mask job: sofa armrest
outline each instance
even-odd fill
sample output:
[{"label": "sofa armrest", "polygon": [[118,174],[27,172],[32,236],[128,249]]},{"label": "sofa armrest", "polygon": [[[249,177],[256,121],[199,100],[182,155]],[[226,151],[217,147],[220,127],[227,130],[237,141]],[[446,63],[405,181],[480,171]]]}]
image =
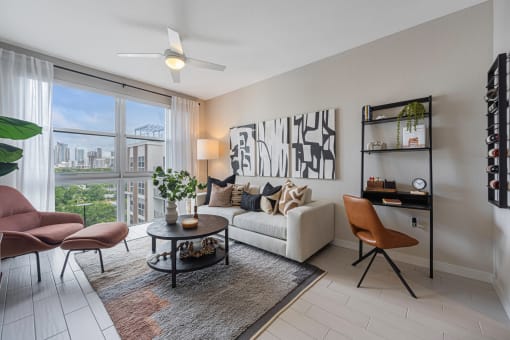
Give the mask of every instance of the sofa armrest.
[{"label": "sofa armrest", "polygon": [[2,231],[3,235],[2,243],[1,248],[1,258],[17,256],[37,251],[41,251],[50,249],[54,247],[54,246],[45,243],[40,240],[32,235],[24,232],[10,231]]},{"label": "sofa armrest", "polygon": [[81,215],[73,213],[57,212],[39,212],[41,219],[41,226],[45,226],[50,225],[68,223],[78,223],[83,225],[84,223]]},{"label": "sofa armrest", "polygon": [[326,245],[334,240],[335,230],[335,212],[333,203],[325,201],[313,201],[305,205],[290,210],[287,215],[287,243],[286,256],[299,262],[304,261]]},{"label": "sofa armrest", "polygon": [[205,204],[206,194],[206,192],[199,192],[201,193],[197,193],[196,200],[196,204],[197,206],[201,206]]}]

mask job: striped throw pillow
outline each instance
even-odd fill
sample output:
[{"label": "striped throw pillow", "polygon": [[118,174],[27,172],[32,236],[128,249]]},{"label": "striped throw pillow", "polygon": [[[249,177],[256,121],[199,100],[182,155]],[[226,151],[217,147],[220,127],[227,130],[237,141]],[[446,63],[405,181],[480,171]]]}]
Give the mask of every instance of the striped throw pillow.
[{"label": "striped throw pillow", "polygon": [[233,186],[231,202],[232,206],[240,206],[243,191],[248,191],[250,183],[249,182],[245,184],[234,184]]}]

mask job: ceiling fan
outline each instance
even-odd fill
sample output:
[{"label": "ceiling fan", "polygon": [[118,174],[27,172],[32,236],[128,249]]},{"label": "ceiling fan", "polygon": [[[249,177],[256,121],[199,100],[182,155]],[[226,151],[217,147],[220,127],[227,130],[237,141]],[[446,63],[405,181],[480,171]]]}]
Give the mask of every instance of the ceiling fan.
[{"label": "ceiling fan", "polygon": [[174,83],[180,83],[180,70],[186,66],[186,65],[219,71],[225,71],[226,66],[200,60],[188,57],[184,54],[179,33],[167,27],[170,47],[162,53],[117,53],[117,56],[122,57],[159,58],[163,57],[166,65],[170,68],[172,78]]}]

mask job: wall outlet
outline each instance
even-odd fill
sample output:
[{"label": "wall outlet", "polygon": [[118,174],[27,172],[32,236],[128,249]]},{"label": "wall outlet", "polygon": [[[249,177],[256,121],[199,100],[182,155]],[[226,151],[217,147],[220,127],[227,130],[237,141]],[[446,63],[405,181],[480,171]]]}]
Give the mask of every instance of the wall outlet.
[{"label": "wall outlet", "polygon": [[411,220],[411,227],[415,228],[418,227],[417,219],[416,217],[412,217]]}]

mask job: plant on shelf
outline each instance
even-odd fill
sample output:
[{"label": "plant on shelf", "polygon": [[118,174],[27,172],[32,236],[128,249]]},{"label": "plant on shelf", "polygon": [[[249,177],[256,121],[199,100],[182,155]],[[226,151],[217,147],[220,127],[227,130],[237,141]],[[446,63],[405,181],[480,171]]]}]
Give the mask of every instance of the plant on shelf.
[{"label": "plant on shelf", "polygon": [[401,119],[405,117],[406,119],[406,127],[409,132],[413,127],[416,132],[416,128],[419,121],[424,119],[424,117],[426,110],[423,104],[415,101],[408,104],[402,108],[397,117],[397,147],[401,147],[400,135],[401,129]]},{"label": "plant on shelf", "polygon": [[[14,140],[24,140],[42,133],[42,128],[36,124],[22,120],[1,116],[0,117],[0,138],[4,138]],[[0,143],[0,177],[4,176],[18,169],[17,161],[23,157],[23,149],[4,143]]]},{"label": "plant on shelf", "polygon": [[165,171],[162,167],[158,166],[155,170],[152,176],[153,184],[159,191],[161,197],[167,199],[168,203],[167,208],[166,220],[168,224],[173,224],[176,222],[178,215],[176,209],[176,202],[180,201],[184,199],[196,198],[197,192],[197,188],[201,190],[205,188],[204,184],[199,183],[195,176],[191,176],[186,170],[177,171],[170,168]]}]

